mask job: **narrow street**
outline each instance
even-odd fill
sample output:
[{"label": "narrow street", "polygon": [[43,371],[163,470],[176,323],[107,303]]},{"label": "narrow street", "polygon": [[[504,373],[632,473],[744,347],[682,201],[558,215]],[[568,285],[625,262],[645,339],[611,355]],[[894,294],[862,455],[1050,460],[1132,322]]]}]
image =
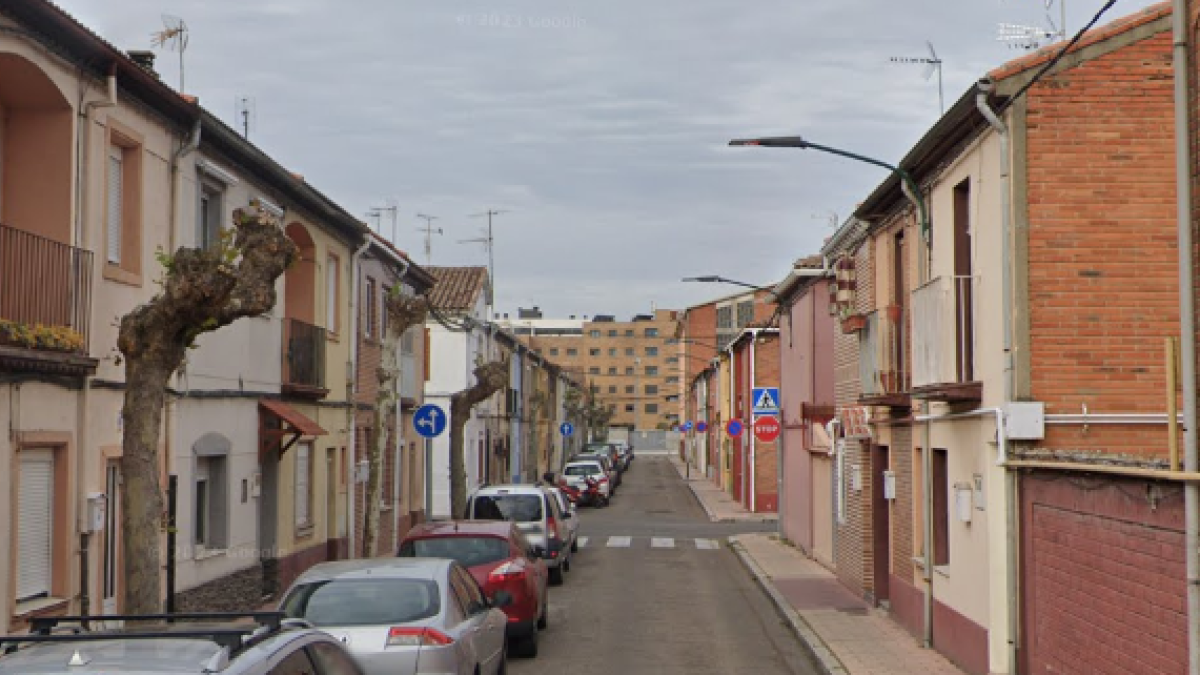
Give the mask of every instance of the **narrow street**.
[{"label": "narrow street", "polygon": [[663,456],[644,455],[636,460],[608,509],[582,508],[581,540],[586,536],[563,586],[551,589],[550,627],[542,634],[540,655],[534,660],[510,659],[510,673],[569,673],[581,675],[634,672],[696,675],[710,673],[810,674],[818,672],[759,588],[727,546],[726,536],[743,532],[772,530],[773,524],[711,524],[676,471]]}]

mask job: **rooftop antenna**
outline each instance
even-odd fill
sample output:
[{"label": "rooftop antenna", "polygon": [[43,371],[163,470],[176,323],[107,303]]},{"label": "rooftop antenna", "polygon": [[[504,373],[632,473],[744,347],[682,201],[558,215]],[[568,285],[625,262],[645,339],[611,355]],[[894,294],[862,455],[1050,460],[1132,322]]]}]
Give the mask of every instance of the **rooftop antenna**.
[{"label": "rooftop antenna", "polygon": [[945,115],[942,80],[942,61],[937,55],[931,42],[926,41],[929,53],[929,57],[891,57],[890,61],[894,63],[908,63],[925,64],[924,79],[928,81],[935,70],[938,75],[938,84],[939,104],[940,114]]},{"label": "rooftop antenna", "polygon": [[431,265],[431,249],[432,235],[435,233],[439,235],[443,234],[442,228],[433,228],[431,222],[439,217],[435,216],[418,213],[416,217],[426,220],[425,228],[417,228],[425,233],[425,252],[427,265]]},{"label": "rooftop antenna", "polygon": [[1043,41],[1061,40],[1066,38],[1066,0],[1058,0],[1060,12],[1060,21],[1057,27],[1050,14],[1050,10],[1056,0],[1043,0],[1046,21],[1050,28],[1008,23],[999,24],[997,40],[1009,43],[1010,48],[1029,50],[1035,50],[1041,47]]},{"label": "rooftop antenna", "polygon": [[834,229],[837,229],[839,222],[839,217],[837,213],[833,211],[828,211],[823,214],[813,214],[810,216],[814,219],[824,219],[828,221],[828,226]]},{"label": "rooftop antenna", "polygon": [[163,13],[161,17],[164,25],[164,30],[152,34],[152,44],[159,47],[179,52],[180,66],[179,72],[180,78],[179,92],[184,94],[184,55],[188,42],[188,30],[186,24],[181,18]]},{"label": "rooftop antenna", "polygon": [[248,139],[250,129],[255,126],[256,120],[256,103],[254,98],[247,96],[240,96],[236,103],[236,115],[239,119],[242,126],[244,138]]},{"label": "rooftop antenna", "polygon": [[382,228],[382,214],[389,213],[391,217],[391,223],[392,225],[390,242],[395,244],[396,237],[397,217],[398,207],[392,199],[387,200],[388,206],[380,207],[372,207],[370,211],[373,216],[377,218],[380,231]]},{"label": "rooftop antenna", "polygon": [[495,287],[494,268],[494,241],[492,223],[493,216],[509,212],[506,210],[500,210],[490,209],[481,213],[473,214],[468,217],[487,217],[487,223],[486,237],[462,240],[458,243],[483,243],[488,251],[489,260],[488,267],[490,283],[494,292]]}]

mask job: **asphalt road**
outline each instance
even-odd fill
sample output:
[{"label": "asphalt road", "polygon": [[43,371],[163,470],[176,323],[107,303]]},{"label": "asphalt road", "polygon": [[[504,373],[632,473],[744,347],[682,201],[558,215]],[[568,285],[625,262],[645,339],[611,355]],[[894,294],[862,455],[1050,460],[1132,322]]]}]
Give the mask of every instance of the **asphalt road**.
[{"label": "asphalt road", "polygon": [[540,655],[534,659],[510,659],[509,672],[516,675],[538,673],[562,675],[705,674],[746,673],[808,675],[818,672],[801,646],[726,543],[727,535],[774,528],[771,524],[711,524],[674,468],[663,457],[641,456],[635,462],[608,508],[581,508],[581,535],[588,543],[578,551],[564,585],[551,588],[549,626],[540,636]]}]

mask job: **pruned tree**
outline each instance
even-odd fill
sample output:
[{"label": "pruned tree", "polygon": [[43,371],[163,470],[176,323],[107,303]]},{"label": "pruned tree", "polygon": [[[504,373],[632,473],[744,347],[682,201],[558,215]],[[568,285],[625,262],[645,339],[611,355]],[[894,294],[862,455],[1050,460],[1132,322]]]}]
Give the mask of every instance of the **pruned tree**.
[{"label": "pruned tree", "polygon": [[466,479],[464,445],[464,430],[474,407],[497,392],[507,388],[510,381],[510,371],[509,362],[506,358],[500,361],[489,362],[478,366],[474,369],[475,384],[461,391],[452,394],[450,405],[450,469],[451,513],[453,517],[460,517],[464,511],[466,502]]},{"label": "pruned tree", "polygon": [[374,423],[374,442],[369,449],[369,464],[363,537],[363,556],[373,557],[379,554],[378,550],[383,482],[383,460],[389,444],[389,423],[396,419],[396,384],[400,375],[399,349],[403,335],[413,326],[425,324],[430,306],[427,295],[409,296],[401,293],[401,284],[395,284],[385,298],[384,309],[387,316],[387,328],[383,340],[381,364],[377,371],[376,413]]},{"label": "pruned tree", "polygon": [[297,257],[297,248],[271,216],[260,209],[249,212],[239,209],[233,213],[233,228],[225,232],[216,246],[209,249],[180,248],[172,255],[159,253],[165,272],[159,293],[121,318],[117,346],[124,360],[126,383],[122,413],[123,433],[121,516],[125,571],[124,610],[131,614],[160,613],[161,569],[160,535],[165,525],[164,501],[160,478],[160,433],[169,377],[182,367],[187,351],[201,334],[214,331],[244,317],[258,316],[270,310],[276,303],[275,281]]}]

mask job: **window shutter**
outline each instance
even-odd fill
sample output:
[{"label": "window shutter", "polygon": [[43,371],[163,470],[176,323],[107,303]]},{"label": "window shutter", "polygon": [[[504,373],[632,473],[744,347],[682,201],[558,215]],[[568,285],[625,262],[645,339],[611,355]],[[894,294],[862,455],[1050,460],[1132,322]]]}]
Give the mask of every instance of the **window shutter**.
[{"label": "window shutter", "polygon": [[337,258],[331,257],[328,258],[326,279],[327,283],[327,299],[326,303],[327,307],[326,328],[329,332],[338,333],[339,329],[337,324],[338,310],[338,299],[337,295],[338,283],[339,267]]},{"label": "window shutter", "polygon": [[109,152],[107,183],[107,259],[109,263],[120,264],[122,260],[123,210],[123,156],[120,147],[112,146]]},{"label": "window shutter", "polygon": [[310,445],[296,445],[295,468],[295,520],[297,525],[304,525],[309,523],[309,479]]},{"label": "window shutter", "polygon": [[229,512],[229,480],[227,468],[227,458],[222,456],[209,458],[209,486],[210,494],[209,545],[213,548],[228,548],[229,544],[228,528]]},{"label": "window shutter", "polygon": [[49,596],[51,583],[52,560],[53,492],[53,451],[46,450],[25,450],[20,453],[20,468],[18,538],[16,597],[18,601],[32,598]]}]

